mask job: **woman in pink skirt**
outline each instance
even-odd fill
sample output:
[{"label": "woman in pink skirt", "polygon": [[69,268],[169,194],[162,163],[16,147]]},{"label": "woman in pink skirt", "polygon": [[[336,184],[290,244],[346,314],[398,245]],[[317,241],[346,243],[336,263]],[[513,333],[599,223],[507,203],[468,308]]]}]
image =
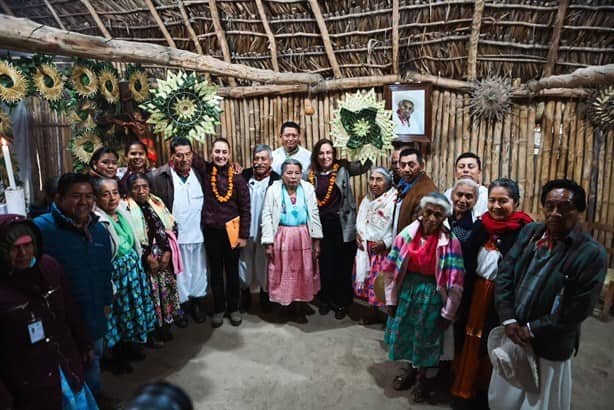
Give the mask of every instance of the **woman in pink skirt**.
[{"label": "woman in pink skirt", "polygon": [[320,250],[319,240],[323,237],[315,193],[312,185],[302,180],[302,167],[299,161],[287,158],[282,165],[282,180],[274,182],[267,190],[262,213],[262,242],[269,260],[268,271],[268,288],[270,300],[282,305],[283,309],[294,303],[297,322],[306,322],[304,302],[310,302],[320,289],[320,281],[317,261]]}]

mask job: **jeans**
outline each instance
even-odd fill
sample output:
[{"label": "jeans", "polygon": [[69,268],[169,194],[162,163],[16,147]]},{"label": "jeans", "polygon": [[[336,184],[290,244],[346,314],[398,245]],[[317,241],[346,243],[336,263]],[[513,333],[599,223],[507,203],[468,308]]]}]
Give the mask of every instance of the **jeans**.
[{"label": "jeans", "polygon": [[100,338],[95,341],[93,345],[94,353],[94,357],[91,363],[86,367],[85,372],[85,379],[90,389],[95,396],[101,392],[100,374],[101,376],[100,366],[100,362],[103,352],[103,338]]}]

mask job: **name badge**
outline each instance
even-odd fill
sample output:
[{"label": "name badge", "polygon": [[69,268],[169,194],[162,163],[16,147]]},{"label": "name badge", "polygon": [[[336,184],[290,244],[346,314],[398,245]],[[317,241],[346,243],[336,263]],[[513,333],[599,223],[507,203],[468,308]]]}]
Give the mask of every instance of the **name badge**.
[{"label": "name badge", "polygon": [[30,338],[32,344],[36,343],[44,339],[45,335],[43,325],[41,320],[36,320],[28,325],[28,329]]}]

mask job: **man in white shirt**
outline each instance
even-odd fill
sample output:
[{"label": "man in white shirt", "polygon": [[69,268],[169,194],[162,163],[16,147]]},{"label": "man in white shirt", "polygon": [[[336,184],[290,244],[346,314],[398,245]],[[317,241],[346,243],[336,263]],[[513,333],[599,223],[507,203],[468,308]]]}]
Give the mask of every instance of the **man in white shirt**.
[{"label": "man in white shirt", "polygon": [[251,303],[251,289],[253,285],[259,287],[261,308],[265,311],[269,309],[267,260],[264,248],[261,243],[261,217],[266,191],[273,182],[280,179],[280,175],[271,169],[272,153],[270,146],[263,144],[258,144],[253,151],[253,166],[244,170],[241,174],[248,183],[250,194],[250,210],[252,215],[248,242],[246,246],[241,249],[239,264],[239,273],[242,291],[240,308],[243,312],[249,310]]},{"label": "man in white shirt", "polygon": [[206,320],[204,301],[207,289],[207,267],[203,233],[201,227],[201,215],[204,202],[203,186],[198,173],[193,169],[192,164],[193,155],[191,143],[187,138],[177,137],[170,144],[170,163],[164,165],[152,172],[152,192],[160,197],[175,218],[178,230],[178,242],[182,256],[183,272],[177,275],[177,284],[180,302],[184,312],[191,312],[194,319],[199,324]]},{"label": "man in white shirt", "polygon": [[302,166],[303,172],[305,172],[309,169],[311,160],[311,151],[304,148],[299,145],[300,141],[300,126],[296,123],[292,121],[282,123],[280,136],[282,145],[283,146],[273,151],[272,156],[272,170],[281,175],[281,164],[288,158],[293,158],[299,161]]},{"label": "man in white shirt", "polygon": [[[477,201],[472,211],[472,216],[474,221],[480,216],[484,214],[487,210],[488,200],[488,188],[482,185],[481,184],[482,177],[481,166],[481,161],[478,155],[471,152],[465,152],[458,156],[455,163],[455,180],[468,178],[479,184],[478,196]],[[445,195],[450,201],[452,204],[451,192],[452,194],[452,188],[445,191]]]}]

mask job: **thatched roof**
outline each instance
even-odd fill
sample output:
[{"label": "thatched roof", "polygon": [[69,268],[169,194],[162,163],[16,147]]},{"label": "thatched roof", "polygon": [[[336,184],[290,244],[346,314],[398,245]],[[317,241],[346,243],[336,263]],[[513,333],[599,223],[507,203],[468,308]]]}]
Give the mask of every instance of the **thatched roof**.
[{"label": "thatched roof", "polygon": [[297,0],[0,0],[0,11],[66,30],[115,39],[136,40],[207,54],[229,62],[284,72],[318,73],[327,78],[402,74],[407,71],[426,73],[459,80],[496,74],[528,81],[546,75],[568,73],[580,67],[614,63],[614,3],[610,0],[592,1],[564,0],[560,2],[528,1],[481,1],[333,0],[329,1]]}]

